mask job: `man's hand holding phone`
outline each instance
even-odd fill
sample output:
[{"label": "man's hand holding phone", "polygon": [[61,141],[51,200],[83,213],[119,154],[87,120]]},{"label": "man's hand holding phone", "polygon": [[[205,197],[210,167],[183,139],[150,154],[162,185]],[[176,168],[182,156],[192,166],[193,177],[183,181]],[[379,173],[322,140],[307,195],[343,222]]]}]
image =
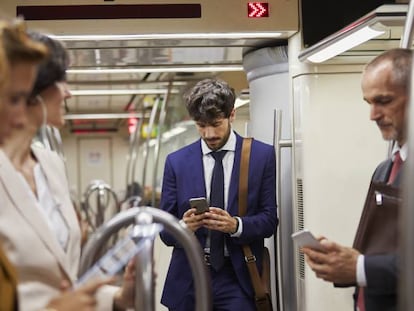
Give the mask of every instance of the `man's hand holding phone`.
[{"label": "man's hand holding phone", "polygon": [[292,234],[292,238],[296,245],[300,248],[308,248],[323,252],[324,252],[324,248],[320,242],[309,230],[305,229],[300,231],[299,231]]},{"label": "man's hand holding phone", "polygon": [[358,257],[360,254],[356,249],[344,246],[322,237],[316,238],[308,231],[302,231],[292,235],[298,246],[302,248],[307,263],[314,272],[317,277],[329,282],[340,284],[355,284],[356,280],[356,270]]},{"label": "man's hand holding phone", "polygon": [[193,198],[189,199],[190,208],[183,214],[183,218],[182,220],[184,221],[188,228],[194,232],[198,229],[203,226],[203,219],[205,219],[205,213],[209,211],[209,207],[207,201],[205,197],[199,197],[197,198]]},{"label": "man's hand holding phone", "polygon": [[189,200],[190,206],[191,208],[195,208],[196,209],[195,214],[197,215],[202,214],[208,211],[209,211],[209,207],[207,201],[205,197],[199,197],[197,198],[192,198]]}]

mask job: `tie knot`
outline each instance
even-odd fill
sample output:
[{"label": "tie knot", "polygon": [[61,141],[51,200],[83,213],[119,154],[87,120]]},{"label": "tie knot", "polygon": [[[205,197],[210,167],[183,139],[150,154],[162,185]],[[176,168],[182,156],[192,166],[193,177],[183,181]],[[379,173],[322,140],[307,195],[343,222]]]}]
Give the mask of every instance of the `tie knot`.
[{"label": "tie knot", "polygon": [[215,160],[217,163],[217,161],[221,162],[223,158],[227,151],[225,150],[220,150],[222,151],[211,152],[211,154]]}]

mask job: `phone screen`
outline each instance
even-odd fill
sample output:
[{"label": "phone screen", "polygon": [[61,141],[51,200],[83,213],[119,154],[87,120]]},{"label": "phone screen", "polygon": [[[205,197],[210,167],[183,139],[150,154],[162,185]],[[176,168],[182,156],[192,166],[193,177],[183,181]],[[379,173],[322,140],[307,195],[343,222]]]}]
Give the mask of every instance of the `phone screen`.
[{"label": "phone screen", "polygon": [[318,250],[323,250],[323,248],[319,241],[317,240],[311,232],[305,229],[305,230],[300,231],[292,234],[292,238],[296,243],[298,247],[307,247],[312,248]]},{"label": "phone screen", "polygon": [[192,208],[196,208],[196,214],[201,214],[205,212],[209,211],[209,206],[208,206],[206,198],[202,197],[198,197],[200,198],[191,198],[189,201],[191,209]]}]

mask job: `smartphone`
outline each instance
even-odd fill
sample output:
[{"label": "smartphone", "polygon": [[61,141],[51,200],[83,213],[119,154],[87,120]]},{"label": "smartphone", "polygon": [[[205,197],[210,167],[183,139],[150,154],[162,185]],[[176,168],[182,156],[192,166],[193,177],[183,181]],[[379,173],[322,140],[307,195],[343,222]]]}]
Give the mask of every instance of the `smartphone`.
[{"label": "smartphone", "polygon": [[323,247],[320,243],[309,230],[305,229],[304,230],[293,233],[291,236],[294,241],[298,247],[306,247],[318,250],[323,251]]},{"label": "smartphone", "polygon": [[209,207],[207,203],[207,201],[205,197],[199,197],[197,198],[191,198],[189,201],[191,209],[192,208],[196,208],[196,210],[195,214],[201,214],[205,212],[209,211]]}]

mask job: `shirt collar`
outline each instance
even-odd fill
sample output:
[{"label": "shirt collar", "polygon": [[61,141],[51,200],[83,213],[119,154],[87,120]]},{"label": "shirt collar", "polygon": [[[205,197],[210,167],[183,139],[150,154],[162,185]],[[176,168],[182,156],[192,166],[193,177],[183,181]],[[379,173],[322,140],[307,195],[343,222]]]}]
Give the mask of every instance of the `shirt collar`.
[{"label": "shirt collar", "polygon": [[[224,150],[231,151],[233,151],[234,152],[236,148],[236,136],[233,130],[231,130],[229,137],[227,141],[223,147],[216,151]],[[203,155],[209,154],[209,153],[213,152],[207,145],[203,139],[201,139],[201,146]]]},{"label": "shirt collar", "polygon": [[408,147],[407,143],[403,144],[404,145],[400,147],[398,144],[399,143],[395,143],[392,150],[392,157],[394,160],[394,156],[397,151],[401,152],[400,153],[400,156],[403,162],[404,161],[407,159],[408,153]]}]

